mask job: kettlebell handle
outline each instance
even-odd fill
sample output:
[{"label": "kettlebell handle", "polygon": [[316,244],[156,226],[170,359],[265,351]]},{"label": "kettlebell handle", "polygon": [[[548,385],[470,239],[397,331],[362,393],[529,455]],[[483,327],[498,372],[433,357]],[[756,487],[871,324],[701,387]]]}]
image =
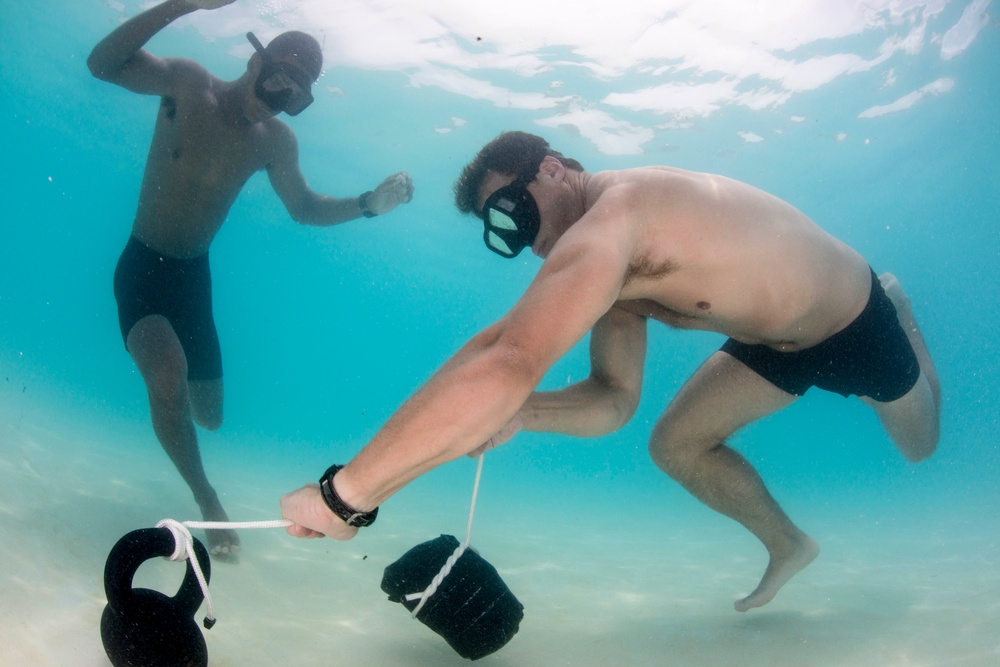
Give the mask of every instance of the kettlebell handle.
[{"label": "kettlebell handle", "polygon": [[[126,615],[135,614],[138,610],[133,609],[132,583],[135,574],[142,563],[152,558],[172,556],[175,548],[174,536],[167,528],[144,528],[127,533],[117,542],[110,553],[105,566],[105,590],[109,604],[114,610]],[[185,561],[186,569],[184,578],[173,600],[180,609],[193,616],[204,599],[198,580],[190,561]],[[209,554],[199,539],[193,538],[193,545],[207,585],[210,579],[211,569]]]}]

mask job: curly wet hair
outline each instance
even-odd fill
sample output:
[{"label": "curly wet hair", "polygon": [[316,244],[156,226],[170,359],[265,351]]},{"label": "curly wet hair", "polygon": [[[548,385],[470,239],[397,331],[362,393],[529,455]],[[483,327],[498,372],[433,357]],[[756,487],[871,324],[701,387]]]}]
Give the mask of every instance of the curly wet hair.
[{"label": "curly wet hair", "polygon": [[481,185],[489,172],[515,176],[535,172],[544,157],[549,156],[557,158],[567,168],[584,172],[583,166],[576,159],[568,158],[551,148],[546,140],[536,135],[519,131],[508,131],[501,134],[484,146],[472,161],[463,170],[453,188],[455,196],[455,205],[461,213],[479,215],[477,199]]}]

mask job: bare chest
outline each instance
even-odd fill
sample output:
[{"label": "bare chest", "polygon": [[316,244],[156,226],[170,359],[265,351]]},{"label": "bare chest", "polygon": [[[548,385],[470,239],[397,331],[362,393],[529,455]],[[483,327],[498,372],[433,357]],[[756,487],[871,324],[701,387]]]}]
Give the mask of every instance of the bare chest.
[{"label": "bare chest", "polygon": [[160,178],[169,181],[161,184],[169,187],[170,180],[197,182],[200,189],[216,188],[225,191],[234,186],[241,186],[252,174],[266,166],[271,157],[267,133],[260,125],[236,124],[226,121],[211,104],[188,102],[181,104],[170,98],[163,98],[151,147],[148,167],[157,171]]}]

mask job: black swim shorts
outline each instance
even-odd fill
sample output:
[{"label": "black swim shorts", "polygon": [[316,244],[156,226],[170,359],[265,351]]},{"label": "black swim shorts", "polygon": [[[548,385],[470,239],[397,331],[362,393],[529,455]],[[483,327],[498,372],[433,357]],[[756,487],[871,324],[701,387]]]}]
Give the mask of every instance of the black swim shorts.
[{"label": "black swim shorts", "polygon": [[788,393],[801,396],[812,386],[847,396],[854,395],[870,397],[879,402],[890,402],[902,397],[915,385],[920,373],[920,367],[909,340],[898,322],[895,308],[873,271],[870,298],[863,312],[848,326],[816,346],[794,352],[780,352],[764,345],[749,345],[729,338],[721,349],[743,363],[770,382]]},{"label": "black swim shorts", "polygon": [[169,321],[179,339],[188,360],[188,380],[214,380],[222,377],[221,350],[212,312],[211,280],[208,254],[187,260],[165,256],[131,236],[117,264],[114,276],[114,292],[118,307],[121,334],[126,344],[129,332],[138,321],[149,315],[161,315]]}]

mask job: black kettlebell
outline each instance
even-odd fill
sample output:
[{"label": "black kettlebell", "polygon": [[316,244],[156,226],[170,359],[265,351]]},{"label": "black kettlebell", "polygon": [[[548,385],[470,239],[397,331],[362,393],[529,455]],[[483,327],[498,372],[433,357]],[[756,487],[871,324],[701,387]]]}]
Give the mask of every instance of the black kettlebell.
[{"label": "black kettlebell", "polygon": [[[142,588],[132,589],[132,580],[140,565],[151,558],[171,556],[175,545],[173,536],[167,528],[145,528],[128,533],[119,540],[110,552],[105,569],[105,589],[108,601],[101,618],[101,636],[107,655],[115,667],[203,667],[208,665],[207,644],[193,617],[204,598],[190,560],[186,562],[186,572],[178,592],[172,598],[158,591]],[[206,549],[199,540],[193,539],[194,548],[207,583],[210,577],[210,560]]]},{"label": "black kettlebell", "polygon": [[[524,607],[505,584],[496,569],[470,547],[463,552],[442,582],[417,615],[417,619],[441,636],[462,657],[473,660],[487,656],[505,646],[518,631]],[[390,601],[399,602],[411,612],[418,606],[418,600],[408,600],[406,596],[411,593],[426,590],[459,545],[458,539],[451,535],[442,535],[438,538],[417,545],[385,569],[381,587],[389,596]]]}]

